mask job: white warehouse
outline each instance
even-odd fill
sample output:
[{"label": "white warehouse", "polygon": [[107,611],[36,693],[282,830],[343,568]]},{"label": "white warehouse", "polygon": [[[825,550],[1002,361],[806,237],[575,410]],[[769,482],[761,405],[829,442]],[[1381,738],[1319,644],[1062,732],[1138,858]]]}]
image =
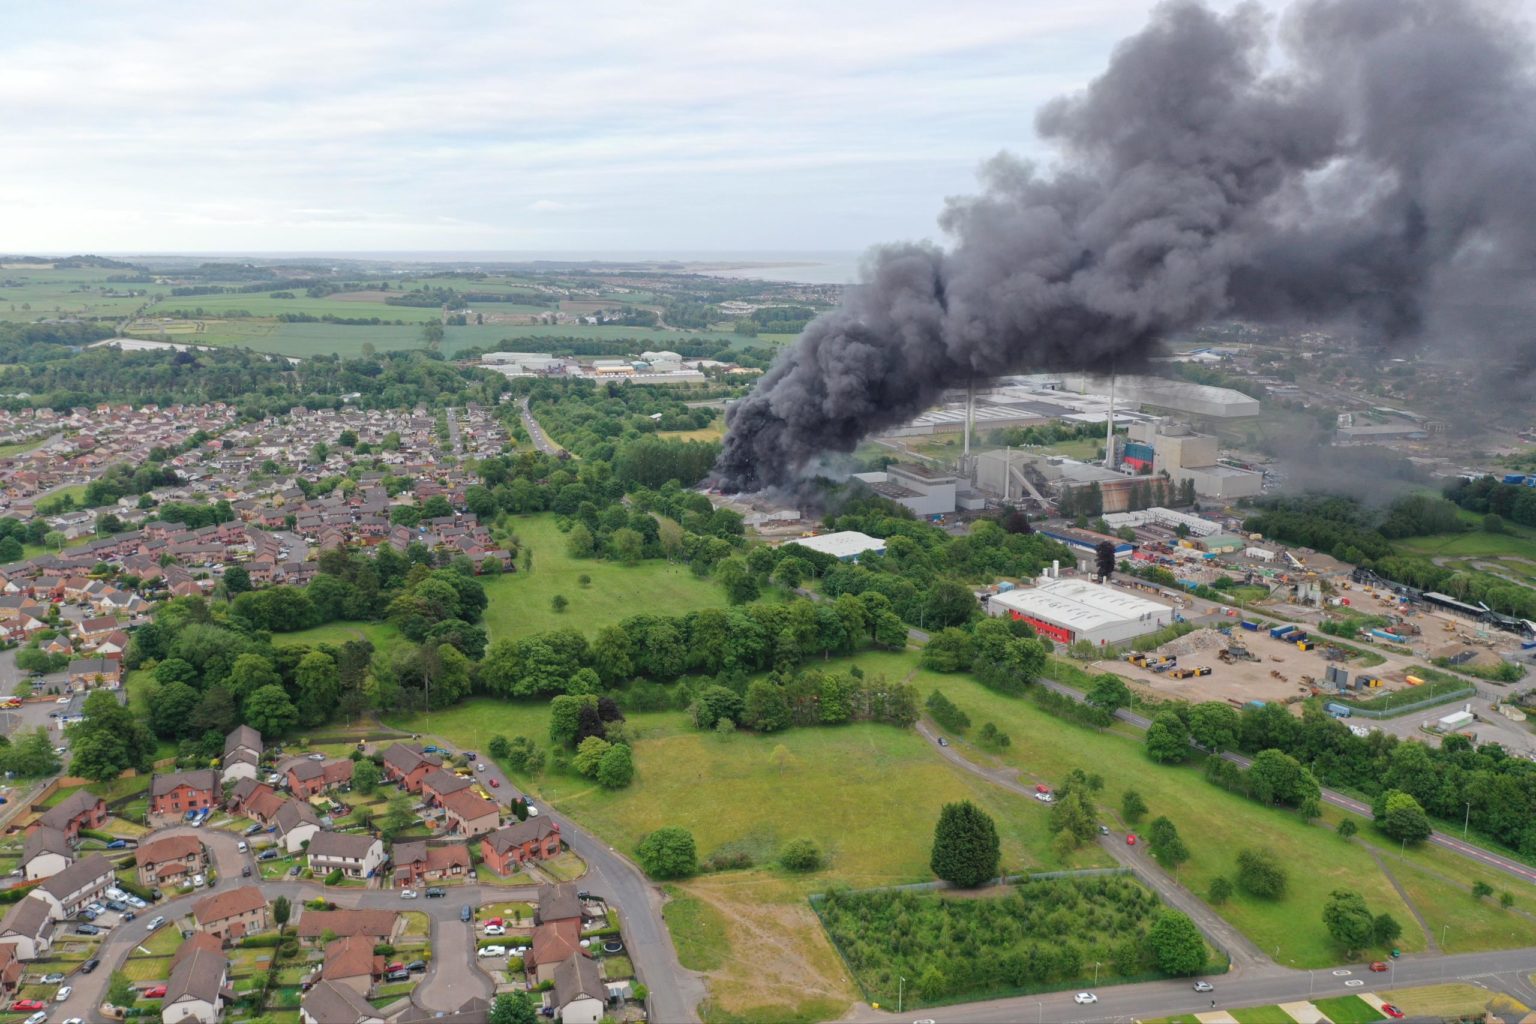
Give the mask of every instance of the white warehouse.
[{"label": "white warehouse", "polygon": [[1027,622],[1042,636],[1063,644],[1070,644],[1085,640],[1099,646],[1123,642],[1153,632],[1170,624],[1173,618],[1173,608],[1126,591],[1077,579],[1043,579],[1035,586],[994,594],[988,600],[988,613],[995,616],[1007,615]]}]

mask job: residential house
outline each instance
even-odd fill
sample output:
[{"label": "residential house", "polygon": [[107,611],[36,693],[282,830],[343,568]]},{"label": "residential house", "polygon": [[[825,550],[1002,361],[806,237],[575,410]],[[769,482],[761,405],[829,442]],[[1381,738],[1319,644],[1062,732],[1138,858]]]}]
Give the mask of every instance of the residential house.
[{"label": "residential house", "polygon": [[258,779],[260,760],[264,750],[261,734],[255,729],[245,725],[241,725],[229,733],[226,738],[222,763],[222,777],[224,781],[244,779]]},{"label": "residential house", "polygon": [[361,936],[375,944],[392,943],[400,917],[395,911],[346,909],[324,911],[304,909],[298,921],[297,934],[304,942],[315,943],[328,933],[333,937]]},{"label": "residential house", "polygon": [[0,945],[0,992],[7,996],[12,996],[16,993],[25,970],[24,965],[18,954],[16,945],[9,943]]},{"label": "residential house", "polygon": [[75,862],[76,858],[74,847],[65,833],[55,828],[40,826],[29,832],[25,841],[20,865],[27,881],[36,881],[56,875]]},{"label": "residential house", "polygon": [[153,776],[150,789],[150,814],[178,817],[189,811],[215,808],[221,794],[221,789],[218,770],[210,769],[200,769]]},{"label": "residential house", "polygon": [[313,985],[301,999],[300,1020],[305,1024],[384,1024],[384,1019],[368,1000],[349,987],[322,980]]},{"label": "residential house", "polygon": [[470,789],[473,784],[472,779],[464,777],[446,769],[438,768],[424,775],[421,782],[421,794],[427,804],[437,807],[442,806],[443,798],[449,794]]},{"label": "residential house", "polygon": [[[270,819],[285,798],[269,785],[252,779],[242,778],[231,787],[227,794],[225,807],[231,813],[250,818],[263,824],[270,824]],[[258,812],[259,807],[263,813]]]},{"label": "residential house", "polygon": [[42,899],[48,904],[50,913],[55,920],[63,920],[76,915],[89,903],[101,898],[114,881],[113,863],[99,853],[73,864],[42,882],[33,893],[34,897]]},{"label": "residential house", "polygon": [[382,840],[370,835],[322,831],[311,839],[307,852],[310,869],[318,879],[339,870],[348,878],[361,879],[372,877],[387,860]]},{"label": "residential house", "polygon": [[375,944],[366,936],[354,935],[336,939],[325,946],[321,975],[322,980],[349,988],[365,998],[371,995],[373,985],[382,979],[386,962],[385,958],[374,953]]},{"label": "residential house", "polygon": [[562,843],[558,825],[541,816],[513,823],[481,838],[480,847],[483,862],[496,873],[504,876],[514,874],[527,860],[545,860],[561,853]]},{"label": "residential house", "polygon": [[224,1004],[233,1000],[236,996],[228,987],[229,960],[222,952],[200,945],[195,947],[172,968],[161,1008],[162,1024],[180,1024],[185,1021],[200,1024],[215,1024],[220,1018]]},{"label": "residential house", "polygon": [[422,780],[429,772],[441,767],[443,761],[434,754],[428,754],[415,746],[397,743],[387,749],[382,756],[384,777],[389,781],[401,783],[408,792],[420,793]]},{"label": "residential house", "polygon": [[497,804],[470,791],[461,791],[447,795],[443,802],[445,817],[451,830],[469,838],[495,831],[500,823],[500,810]]},{"label": "residential house", "polygon": [[101,685],[115,687],[120,684],[122,673],[120,662],[109,658],[102,657],[75,660],[68,665],[68,678],[70,685],[78,687],[89,687]]},{"label": "residential house", "polygon": [[305,843],[313,840],[321,832],[322,822],[312,807],[305,801],[285,799],[271,819],[277,828],[276,835],[286,851],[292,855],[302,851]]},{"label": "residential house", "polygon": [[598,1024],[604,1015],[607,992],[596,963],[584,955],[577,953],[560,962],[554,969],[553,1005],[562,1024]]},{"label": "residential house", "polygon": [[38,821],[39,826],[56,829],[62,832],[72,841],[76,840],[81,829],[99,829],[108,819],[108,809],[104,800],[82,788],[77,790],[63,801],[43,814]]},{"label": "residential house", "polygon": [[471,858],[468,848],[462,844],[430,844],[425,841],[394,843],[391,853],[395,883],[403,888],[428,882],[466,878],[471,868]]},{"label": "residential house", "polygon": [[576,917],[538,923],[533,930],[531,947],[525,957],[525,968],[535,976],[536,983],[540,984],[553,979],[555,970],[561,962],[572,956],[584,954],[580,944],[581,919]]},{"label": "residential house", "polygon": [[49,902],[33,892],[13,905],[0,920],[0,943],[14,945],[16,958],[26,961],[37,959],[45,955],[51,948],[55,926]]},{"label": "residential house", "polygon": [[256,885],[248,885],[207,896],[195,903],[192,908],[198,931],[211,935],[227,943],[264,930],[268,927],[268,904],[261,890]]},{"label": "residential house", "polygon": [[341,787],[350,785],[355,764],[349,759],[321,763],[306,758],[293,764],[286,773],[290,791],[298,798],[305,799],[323,792],[329,792]]},{"label": "residential house", "polygon": [[147,887],[185,884],[194,875],[202,871],[208,861],[203,846],[197,837],[190,835],[176,835],[154,840],[138,847],[134,854],[139,882]]}]

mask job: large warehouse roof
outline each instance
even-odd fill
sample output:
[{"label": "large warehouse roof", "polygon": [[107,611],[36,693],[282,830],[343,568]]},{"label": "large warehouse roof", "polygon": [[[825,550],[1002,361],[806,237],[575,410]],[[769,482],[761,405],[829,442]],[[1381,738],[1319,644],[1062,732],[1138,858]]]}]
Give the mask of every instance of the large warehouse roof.
[{"label": "large warehouse roof", "polygon": [[857,531],[842,531],[812,537],[800,538],[790,542],[841,559],[848,559],[870,551],[884,553],[886,542]]},{"label": "large warehouse roof", "polygon": [[1111,624],[1152,619],[1169,613],[1168,607],[1124,591],[1075,579],[1056,579],[1041,582],[1038,586],[1013,590],[993,595],[989,602],[1021,614],[1055,623],[1079,633],[1091,631]]}]

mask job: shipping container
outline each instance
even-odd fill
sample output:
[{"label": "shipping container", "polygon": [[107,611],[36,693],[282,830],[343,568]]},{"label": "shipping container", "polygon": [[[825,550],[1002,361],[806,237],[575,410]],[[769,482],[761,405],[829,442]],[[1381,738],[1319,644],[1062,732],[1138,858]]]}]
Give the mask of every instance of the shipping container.
[{"label": "shipping container", "polygon": [[1329,714],[1336,718],[1349,718],[1352,714],[1352,709],[1345,705],[1333,702],[1329,702],[1324,705],[1324,710]]},{"label": "shipping container", "polygon": [[1412,675],[1405,676],[1405,683],[1411,686],[1419,686],[1423,685],[1424,681],[1422,678]]},{"label": "shipping container", "polygon": [[1272,637],[1278,639],[1295,630],[1297,627],[1290,625],[1272,626],[1269,632]]},{"label": "shipping container", "polygon": [[1260,628],[1257,623],[1252,621],[1244,620],[1240,624],[1243,629],[1251,631],[1256,631]]}]

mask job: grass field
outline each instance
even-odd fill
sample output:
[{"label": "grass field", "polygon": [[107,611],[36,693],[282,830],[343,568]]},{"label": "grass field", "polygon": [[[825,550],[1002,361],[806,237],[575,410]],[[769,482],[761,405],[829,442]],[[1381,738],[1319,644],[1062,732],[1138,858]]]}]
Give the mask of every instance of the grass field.
[{"label": "grass field", "polygon": [[1278,1006],[1271,1005],[1236,1009],[1229,1011],[1230,1015],[1241,1024],[1292,1024],[1296,1020]]},{"label": "grass field", "polygon": [[[485,617],[491,639],[522,636],[557,628],[576,628],[590,635],[602,627],[642,611],[662,609],[674,616],[694,609],[727,607],[724,589],[709,580],[699,579],[683,566],[649,559],[633,566],[593,559],[574,559],[566,553],[566,536],[557,529],[553,515],[513,519],[515,532],[522,544],[532,550],[532,571],[511,573],[483,581],[490,601]],[[556,594],[565,596],[570,604],[564,613],[554,613],[550,602]],[[585,573],[593,581],[584,588],[578,580]]]},{"label": "grass field", "polygon": [[1446,1018],[1481,1014],[1493,996],[1487,989],[1464,983],[1454,983],[1395,990],[1378,993],[1383,1000],[1396,1006],[1410,1016]]},{"label": "grass field", "polygon": [[[1193,858],[1180,869],[1180,881],[1197,893],[1205,893],[1216,876],[1233,877],[1236,855],[1242,846],[1266,846],[1291,867],[1288,897],[1275,903],[1240,895],[1215,909],[1266,952],[1300,968],[1332,965],[1343,957],[1322,926],[1320,910],[1333,888],[1346,888],[1361,893],[1374,913],[1390,912],[1405,929],[1399,947],[1409,951],[1426,949],[1427,943],[1410,910],[1370,855],[1377,838],[1372,830],[1363,827],[1360,840],[1346,845],[1330,828],[1307,824],[1290,811],[1272,810],[1207,784],[1195,768],[1161,768],[1146,760],[1137,739],[1065,725],[1029,703],[1002,697],[965,678],[938,676],[924,672],[913,680],[924,695],[937,687],[969,715],[977,729],[986,721],[993,721],[1015,741],[1002,760],[1020,768],[1024,780],[1054,783],[1069,766],[1080,766],[1105,776],[1104,804],[1112,819],[1124,789],[1137,788],[1152,810],[1149,817],[1167,814],[1184,837],[1223,836],[1221,843],[1189,843]],[[1536,922],[1500,909],[1491,901],[1474,902],[1466,890],[1480,870],[1443,851],[1433,848],[1409,852],[1403,869],[1391,868],[1437,938],[1442,924],[1463,935],[1465,945],[1453,944],[1456,952],[1522,946],[1536,942]],[[1398,852],[1381,843],[1380,853],[1391,867]],[[1331,808],[1322,820],[1330,826],[1339,819]],[[967,756],[987,760],[968,748]]]},{"label": "grass field", "polygon": [[417,323],[441,319],[441,310],[435,307],[394,306],[381,301],[352,301],[333,297],[311,298],[301,292],[290,299],[272,297],[271,293],[243,293],[169,297],[149,308],[145,315],[151,317],[161,317],[173,312],[188,312],[199,309],[214,317],[231,312],[245,311],[256,317],[273,317],[283,313],[360,318],[375,317],[386,320],[401,320]]},{"label": "grass field", "polygon": [[674,938],[680,963],[689,970],[709,972],[719,969],[725,964],[729,949],[724,916],[712,906],[695,897],[689,896],[674,886],[667,886],[666,891],[669,898],[662,911]]},{"label": "grass field", "polygon": [[374,645],[376,657],[387,654],[393,647],[404,640],[391,624],[377,622],[357,621],[353,622],[335,622],[297,632],[274,634],[273,641],[276,646],[291,646],[328,644],[339,646],[350,640],[367,639]]},{"label": "grass field", "polygon": [[1320,1011],[1334,1024],[1370,1024],[1385,1019],[1385,1015],[1381,1013],[1359,996],[1350,995],[1332,998],[1311,1000],[1314,1006]]},{"label": "grass field", "polygon": [[657,433],[658,437],[669,440],[688,441],[711,441],[718,440],[724,435],[724,421],[723,416],[718,416],[707,427],[685,431],[661,431]]}]

